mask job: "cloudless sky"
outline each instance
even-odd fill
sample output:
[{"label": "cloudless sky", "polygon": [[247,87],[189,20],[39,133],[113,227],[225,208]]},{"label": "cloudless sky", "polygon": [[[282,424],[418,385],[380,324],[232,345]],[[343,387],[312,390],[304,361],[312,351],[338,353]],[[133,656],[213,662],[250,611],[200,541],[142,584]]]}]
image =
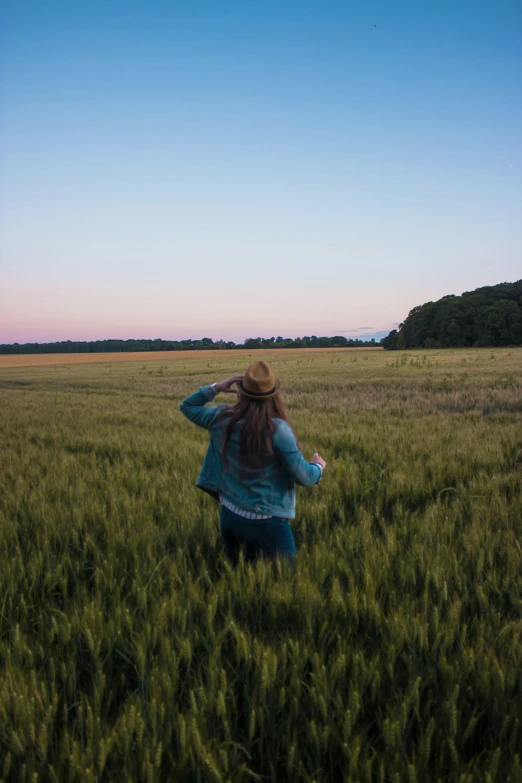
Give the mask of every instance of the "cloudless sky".
[{"label": "cloudless sky", "polygon": [[0,9],[0,342],[146,337],[172,339],[208,337],[241,340],[249,336],[361,334],[390,330],[416,305],[442,296],[522,277],[522,4],[518,0],[323,2],[127,0],[5,0]]}]

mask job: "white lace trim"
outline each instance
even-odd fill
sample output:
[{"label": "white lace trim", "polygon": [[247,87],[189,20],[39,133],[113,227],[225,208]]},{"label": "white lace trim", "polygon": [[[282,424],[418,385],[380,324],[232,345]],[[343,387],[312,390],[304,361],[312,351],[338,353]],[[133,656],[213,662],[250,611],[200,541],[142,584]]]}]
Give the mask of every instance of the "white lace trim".
[{"label": "white lace trim", "polygon": [[229,510],[238,515],[244,518],[256,520],[270,519],[272,515],[265,515],[252,512],[243,509],[237,506],[230,501],[225,498],[224,496],[220,495],[220,503],[224,506]]}]

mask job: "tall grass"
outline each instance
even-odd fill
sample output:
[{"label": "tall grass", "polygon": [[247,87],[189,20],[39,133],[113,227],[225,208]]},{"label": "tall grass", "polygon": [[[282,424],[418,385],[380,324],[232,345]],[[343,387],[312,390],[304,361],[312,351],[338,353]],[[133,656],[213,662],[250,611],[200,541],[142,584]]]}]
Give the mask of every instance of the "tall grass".
[{"label": "tall grass", "polygon": [[522,781],[522,350],[387,353],[264,354],[282,380],[292,418],[308,457],[317,448],[329,464],[321,485],[299,492],[294,532],[298,549],[297,570],[262,562],[232,570],[225,561],[219,539],[217,506],[194,487],[208,437],[179,414],[179,401],[198,386],[240,371],[253,359],[231,355],[115,364],[1,370],[0,377],[0,781],[328,781],[501,781]]}]

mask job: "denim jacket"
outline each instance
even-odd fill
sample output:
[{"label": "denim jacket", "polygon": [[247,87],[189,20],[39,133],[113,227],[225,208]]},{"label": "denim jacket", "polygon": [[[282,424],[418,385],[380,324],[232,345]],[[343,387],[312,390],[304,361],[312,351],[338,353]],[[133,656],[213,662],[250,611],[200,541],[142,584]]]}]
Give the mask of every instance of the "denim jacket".
[{"label": "denim jacket", "polygon": [[229,406],[225,405],[205,407],[215,396],[214,389],[203,385],[198,391],[188,397],[181,403],[180,410],[192,422],[210,432],[210,442],[196,486],[208,492],[217,499],[221,495],[246,511],[286,518],[295,518],[296,493],[295,484],[310,486],[318,483],[323,475],[319,464],[306,462],[298,446],[294,435],[289,425],[281,419],[274,419],[276,427],[273,437],[274,454],[265,457],[263,470],[240,466],[239,449],[240,445],[241,421],[237,424],[227,445],[227,465],[224,464],[221,454],[222,441],[226,424],[220,418],[219,414]]}]

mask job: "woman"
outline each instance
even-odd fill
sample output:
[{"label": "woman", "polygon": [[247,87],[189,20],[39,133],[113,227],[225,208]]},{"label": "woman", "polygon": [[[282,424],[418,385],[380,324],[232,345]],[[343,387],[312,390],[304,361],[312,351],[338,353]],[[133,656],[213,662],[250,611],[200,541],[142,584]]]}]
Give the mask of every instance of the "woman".
[{"label": "woman", "polygon": [[[305,461],[288,418],[280,391],[280,384],[266,363],[258,361],[250,366],[244,375],[235,375],[221,382],[202,387],[182,402],[180,409],[189,420],[210,431],[210,442],[197,483],[198,487],[208,492],[221,503],[220,532],[224,539],[227,557],[236,565],[240,548],[244,547],[246,560],[253,560],[258,553],[267,556],[282,555],[295,563],[296,550],[289,520],[295,517],[295,484],[310,486],[320,481],[327,463],[316,452],[311,463]],[[205,407],[219,392],[236,393],[236,385],[238,397],[236,404]]]}]

